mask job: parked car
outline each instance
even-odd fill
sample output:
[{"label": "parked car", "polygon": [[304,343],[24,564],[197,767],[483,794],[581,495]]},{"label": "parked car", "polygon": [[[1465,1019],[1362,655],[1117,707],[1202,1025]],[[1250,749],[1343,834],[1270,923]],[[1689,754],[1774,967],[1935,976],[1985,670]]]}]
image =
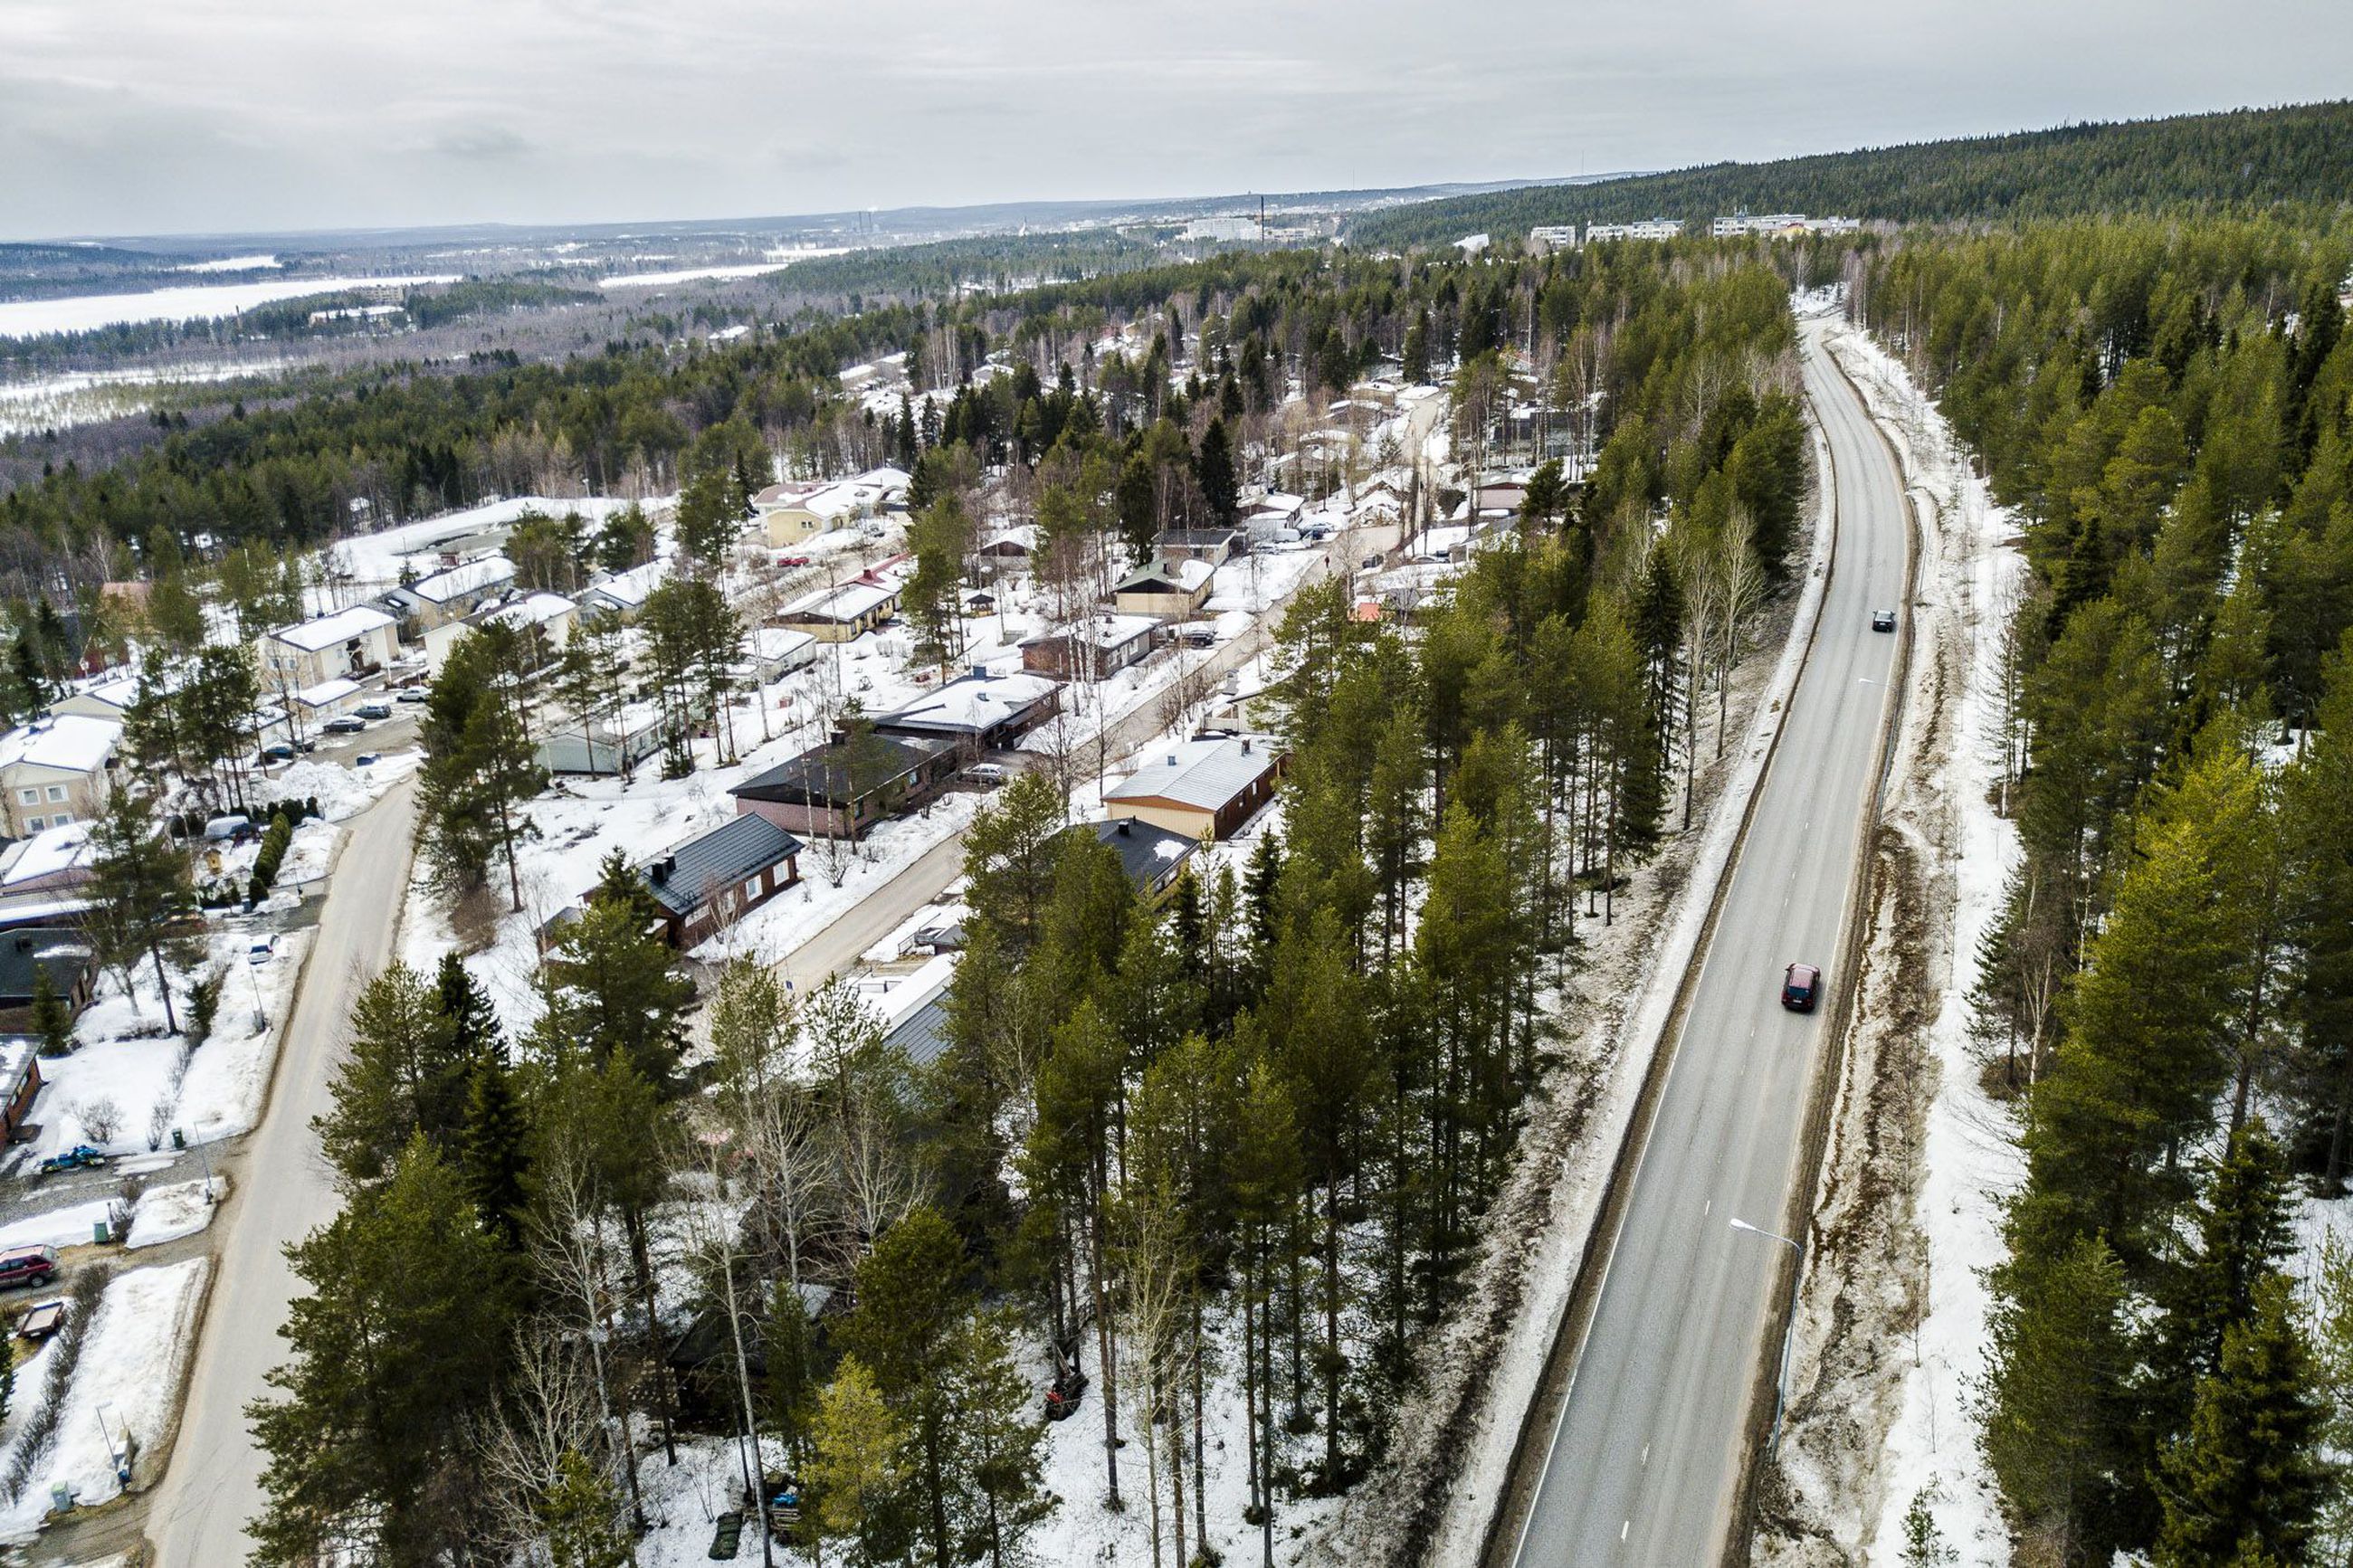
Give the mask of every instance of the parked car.
[{"label": "parked car", "polygon": [[206,820],[202,836],[208,841],[216,842],[237,840],[253,833],[254,827],[249,816],[241,813],[218,816]]},{"label": "parked car", "polygon": [[0,1287],[36,1286],[48,1283],[57,1274],[57,1259],[54,1248],[47,1246],[29,1246],[12,1248],[0,1253]]},{"label": "parked car", "polygon": [[1872,627],[1874,632],[1892,633],[1896,627],[1896,611],[1892,608],[1874,610],[1872,616]]},{"label": "parked car", "polygon": [[1001,782],[1007,777],[1008,770],[1000,763],[980,763],[970,765],[964,770],[963,776],[972,782],[994,784]]},{"label": "parked car", "polygon": [[19,1320],[16,1330],[17,1336],[32,1342],[39,1342],[55,1335],[63,1327],[67,1305],[59,1300],[33,1304]]},{"label": "parked car", "polygon": [[412,687],[400,689],[395,696],[396,702],[406,703],[422,703],[429,700],[429,690],[423,687]]},{"label": "parked car", "polygon": [[267,963],[278,950],[279,935],[273,932],[256,938],[250,944],[248,950],[248,963],[253,965],[261,965]]},{"label": "parked car", "polygon": [[344,715],[329,720],[322,727],[324,733],[340,735],[364,732],[366,728],[366,719],[354,715]]},{"label": "parked car", "polygon": [[390,705],[379,701],[362,705],[354,710],[357,717],[365,721],[385,721],[392,718],[394,710]]},{"label": "parked car", "polygon": [[279,742],[263,747],[259,754],[258,760],[263,764],[290,762],[298,755],[292,744]]},{"label": "parked car", "polygon": [[1818,966],[1801,963],[1793,963],[1788,965],[1780,995],[1781,1005],[1787,1009],[1803,1012],[1814,1011],[1821,988],[1821,975]]},{"label": "parked car", "polygon": [[1367,572],[1377,571],[1382,563],[1382,557],[1376,554],[1364,557],[1361,563],[1361,569]]},{"label": "parked car", "polygon": [[806,568],[812,564],[812,558],[797,555],[786,555],[776,558],[776,565],[781,569],[794,569]]},{"label": "parked car", "polygon": [[37,1169],[39,1174],[45,1175],[83,1168],[100,1169],[109,1164],[109,1156],[92,1145],[80,1144],[43,1161]]}]

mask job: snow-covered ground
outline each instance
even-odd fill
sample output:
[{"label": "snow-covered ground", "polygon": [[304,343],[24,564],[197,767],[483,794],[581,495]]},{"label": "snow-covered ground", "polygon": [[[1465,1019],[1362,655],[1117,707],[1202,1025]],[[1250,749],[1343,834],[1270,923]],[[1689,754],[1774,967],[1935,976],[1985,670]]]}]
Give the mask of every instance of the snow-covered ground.
[{"label": "snow-covered ground", "polygon": [[396,289],[459,281],[458,274],[380,277],[311,277],[213,285],[194,285],[132,293],[84,295],[0,302],[0,338],[22,338],[58,332],[92,331],[111,325],[152,321],[189,321],[226,317],[278,300],[361,289]]},{"label": "snow-covered ground", "polygon": [[[534,496],[506,499],[345,538],[326,548],[334,568],[368,592],[399,583],[403,563],[412,557],[426,557],[411,563],[419,576],[430,574],[438,563],[431,559],[440,546],[511,524],[528,511],[558,517],[575,510],[593,524],[633,503],[627,500],[608,497],[553,498]],[[640,502],[650,509],[662,504],[657,497]],[[340,606],[320,604],[320,611]]]},{"label": "snow-covered ground", "polygon": [[[209,932],[208,970],[226,978],[213,1032],[201,1047],[188,1053],[184,1036],[165,1036],[152,967],[141,967],[136,998],[124,994],[115,976],[101,976],[98,996],[76,1023],[77,1052],[41,1061],[45,1085],[33,1112],[42,1132],[23,1158],[28,1163],[86,1142],[119,1153],[143,1152],[167,1142],[175,1128],[192,1142],[218,1140],[249,1130],[257,1121],[309,934],[298,931],[281,936],[276,955],[259,966],[247,962],[252,932],[241,922]],[[185,992],[175,986],[174,1005],[185,1020]],[[92,1122],[112,1122],[111,1136],[97,1136]]]},{"label": "snow-covered ground", "polygon": [[[150,1475],[164,1453],[161,1443],[176,1404],[211,1264],[202,1257],[175,1264],[120,1271],[107,1286],[69,1385],[51,1450],[22,1496],[0,1510],[0,1539],[19,1542],[31,1538],[50,1509],[51,1485],[63,1482],[83,1507],[103,1502],[121,1492],[116,1465],[127,1448],[139,1456]],[[47,1359],[58,1353],[59,1342],[54,1340],[16,1371],[17,1407],[10,1409],[5,1441],[12,1451],[45,1379]]]},{"label": "snow-covered ground", "polygon": [[19,381],[0,381],[0,437],[29,431],[57,429],[143,411],[153,405],[158,389],[171,385],[211,383],[267,374],[284,366],[284,359],[269,358],[237,363],[202,363],[98,372],[77,372]]},{"label": "snow-covered ground", "polygon": [[145,1189],[137,1202],[124,1245],[134,1251],[167,1243],[207,1229],[219,1202],[227,1195],[228,1178],[224,1174],[216,1177],[172,1184]]}]

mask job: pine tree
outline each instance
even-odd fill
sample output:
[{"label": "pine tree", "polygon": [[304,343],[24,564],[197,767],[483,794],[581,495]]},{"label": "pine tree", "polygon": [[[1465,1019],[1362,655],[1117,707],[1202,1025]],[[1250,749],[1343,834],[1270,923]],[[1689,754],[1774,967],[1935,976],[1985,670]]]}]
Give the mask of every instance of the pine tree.
[{"label": "pine tree", "polygon": [[353,1005],[349,1047],[332,1087],[334,1108],[313,1121],[323,1150],[348,1185],[364,1186],[383,1179],[412,1140],[421,1138],[438,1150],[452,1153],[467,1115],[471,1060],[456,1047],[454,1023],[440,1008],[438,996],[421,974],[396,961],[364,985]]},{"label": "pine tree", "polygon": [[482,888],[495,861],[505,860],[514,910],[523,909],[519,866],[519,847],[535,832],[522,807],[544,786],[546,777],[524,722],[512,649],[513,627],[493,621],[461,637],[431,686],[420,733],[426,758],[419,773],[418,842],[437,880],[445,889],[460,896]]},{"label": "pine tree", "polygon": [[956,1524],[962,1555],[984,1559],[991,1568],[1013,1568],[1032,1559],[1027,1542],[1060,1502],[1044,1486],[1045,1423],[1038,1412],[1035,1393],[1016,1357],[1015,1324],[1003,1313],[981,1313],[969,1319],[957,1330],[948,1370],[949,1429],[962,1486]]},{"label": "pine tree", "polygon": [[335,1219],[288,1250],[295,1272],[311,1292],[293,1300],[284,1331],[292,1357],[268,1378],[283,1397],[259,1399],[248,1409],[259,1446],[269,1456],[263,1480],[269,1502],[253,1527],[259,1563],[291,1567],[329,1558],[422,1564],[460,1549],[468,1418],[491,1405],[508,1340],[512,1302],[504,1255],[484,1231],[469,1194],[420,1137],[410,1142],[382,1187],[359,1191]]},{"label": "pine tree", "polygon": [[578,920],[568,925],[544,963],[553,1037],[569,1049],[586,1050],[595,1060],[618,1055],[650,1083],[666,1091],[675,1086],[681,1040],[679,1019],[694,994],[692,982],[676,971],[672,949],[643,918],[644,909],[635,901],[642,893],[625,899],[594,898]]},{"label": "pine tree", "polygon": [[617,1491],[576,1450],[566,1450],[558,1461],[556,1479],[539,1504],[539,1514],[546,1533],[545,1544],[552,1568],[628,1568],[637,1559]]},{"label": "pine tree", "polygon": [[908,1478],[908,1434],[881,1394],[874,1378],[855,1355],[846,1356],[818,1400],[809,1479],[815,1497],[816,1521],[822,1535],[842,1542],[855,1568],[875,1568],[901,1562],[909,1541],[903,1496]]},{"label": "pine tree", "polygon": [[971,1298],[962,1242],[946,1221],[928,1206],[918,1206],[880,1237],[856,1272],[857,1306],[836,1331],[847,1353],[871,1372],[876,1388],[909,1430],[913,1485],[921,1505],[919,1529],[934,1568],[950,1568],[957,1547],[951,1522],[958,1509],[948,1377],[960,1323]]},{"label": "pine tree", "polygon": [[1904,1568],[1947,1568],[1957,1562],[1959,1554],[1946,1543],[1931,1511],[1931,1493],[1926,1489],[1915,1496],[1903,1520],[1904,1552],[1901,1561]]},{"label": "pine tree", "polygon": [[117,974],[128,991],[132,988],[134,966],[151,961],[162,999],[168,1031],[180,1031],[171,995],[171,966],[185,967],[198,961],[203,942],[196,927],[196,900],[187,857],[163,834],[151,795],[126,783],[116,787],[90,834],[91,868],[85,894],[90,905],[83,922],[99,962]]},{"label": "pine tree", "polygon": [[2249,1318],[2225,1333],[2219,1371],[2200,1383],[2189,1432],[2164,1455],[2159,1489],[2165,1512],[2156,1556],[2160,1568],[2233,1568],[2249,1561],[2302,1562],[2330,1480],[2316,1448],[2324,1415],[2316,1399],[2311,1351],[2296,1315],[2293,1281],[2276,1273],[2257,1286]]}]

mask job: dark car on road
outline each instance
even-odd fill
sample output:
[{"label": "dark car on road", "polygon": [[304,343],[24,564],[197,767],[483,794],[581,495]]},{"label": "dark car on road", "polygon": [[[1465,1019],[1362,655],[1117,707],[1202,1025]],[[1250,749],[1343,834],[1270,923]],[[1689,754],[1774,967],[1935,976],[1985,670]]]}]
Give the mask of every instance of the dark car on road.
[{"label": "dark car on road", "polygon": [[347,715],[329,720],[322,727],[323,731],[330,734],[353,734],[363,732],[366,728],[366,720],[358,717]]},{"label": "dark car on road", "polygon": [[47,1284],[58,1272],[55,1250],[47,1246],[31,1246],[11,1248],[0,1253],[0,1288]]},{"label": "dark car on road", "polygon": [[1787,1009],[1810,1013],[1816,1007],[1821,989],[1821,972],[1814,965],[1793,962],[1787,967],[1780,994],[1781,1005]]},{"label": "dark car on road", "polygon": [[1874,632],[1892,633],[1896,627],[1896,610],[1890,608],[1875,610],[1872,616],[1872,627]]}]

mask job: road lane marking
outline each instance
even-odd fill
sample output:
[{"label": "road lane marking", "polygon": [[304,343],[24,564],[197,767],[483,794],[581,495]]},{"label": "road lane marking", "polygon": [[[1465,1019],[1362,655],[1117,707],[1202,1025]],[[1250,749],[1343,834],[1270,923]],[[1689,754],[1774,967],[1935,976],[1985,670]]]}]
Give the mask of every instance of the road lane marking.
[{"label": "road lane marking", "polygon": [[1621,1523],[1620,1541],[1622,1544],[1627,1539],[1630,1527],[1630,1517]]}]

